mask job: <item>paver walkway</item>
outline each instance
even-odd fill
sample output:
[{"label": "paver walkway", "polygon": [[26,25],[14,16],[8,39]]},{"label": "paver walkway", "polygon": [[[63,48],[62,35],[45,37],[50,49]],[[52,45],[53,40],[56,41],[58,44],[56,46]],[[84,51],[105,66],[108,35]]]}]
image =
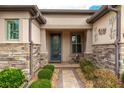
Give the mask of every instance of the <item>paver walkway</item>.
[{"label": "paver walkway", "polygon": [[80,87],[76,78],[74,75],[73,71],[71,70],[62,70],[63,80],[63,88],[79,88]]},{"label": "paver walkway", "polygon": [[60,78],[59,83],[59,87],[64,88],[78,88],[82,87],[80,83],[80,81],[75,74],[73,69],[61,69]]}]

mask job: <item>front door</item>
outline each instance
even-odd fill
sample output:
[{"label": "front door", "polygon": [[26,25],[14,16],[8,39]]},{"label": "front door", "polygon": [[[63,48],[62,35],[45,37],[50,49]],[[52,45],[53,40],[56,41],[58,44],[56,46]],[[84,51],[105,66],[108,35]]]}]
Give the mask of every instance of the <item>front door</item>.
[{"label": "front door", "polygon": [[50,37],[51,41],[51,47],[50,45],[51,49],[51,62],[61,62],[61,34],[51,34],[51,39]]}]

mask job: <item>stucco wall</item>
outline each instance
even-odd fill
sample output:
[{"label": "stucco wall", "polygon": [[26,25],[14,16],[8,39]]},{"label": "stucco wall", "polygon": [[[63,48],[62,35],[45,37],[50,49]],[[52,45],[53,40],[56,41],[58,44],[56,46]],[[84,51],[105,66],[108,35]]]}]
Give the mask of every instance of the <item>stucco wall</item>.
[{"label": "stucco wall", "polygon": [[[31,15],[27,12],[21,12],[15,11],[17,12],[0,12],[0,43],[27,43],[28,41],[28,34],[29,28],[28,24],[29,24],[28,20],[30,16]],[[7,37],[7,35],[5,19],[19,19],[19,41],[8,41],[6,37]]]},{"label": "stucco wall", "polygon": [[101,18],[93,24],[93,44],[110,44],[114,43],[116,36],[116,14],[114,12],[110,12],[108,13]]},{"label": "stucco wall", "polygon": [[122,5],[121,8],[121,42],[124,43],[124,5]]},{"label": "stucco wall", "polygon": [[[0,43],[29,43],[29,19],[30,15],[29,12],[19,12],[15,11],[17,12],[0,12]],[[6,26],[5,19],[19,19],[19,41],[8,41],[7,39],[7,35]],[[36,21],[33,21],[32,24],[32,39],[34,43],[39,44],[40,44],[40,27]]]},{"label": "stucco wall", "polygon": [[92,27],[92,26],[86,23],[86,19],[92,15],[77,14],[44,14],[44,18],[45,17],[47,21],[46,25],[42,26],[42,28],[53,29],[71,29],[69,28],[74,29],[80,29],[84,28],[84,29],[88,28],[88,29]]},{"label": "stucco wall", "polygon": [[40,27],[35,20],[34,22],[33,20],[32,25],[32,39],[33,43],[38,44],[39,44],[42,42],[40,41],[41,39],[40,40],[41,36]]},{"label": "stucco wall", "polygon": [[69,59],[71,52],[71,35],[69,31],[66,31],[62,33],[62,61],[64,62],[69,61]]},{"label": "stucco wall", "polygon": [[41,52],[48,52],[46,45],[46,34],[47,36],[46,31],[45,29],[41,29]]}]

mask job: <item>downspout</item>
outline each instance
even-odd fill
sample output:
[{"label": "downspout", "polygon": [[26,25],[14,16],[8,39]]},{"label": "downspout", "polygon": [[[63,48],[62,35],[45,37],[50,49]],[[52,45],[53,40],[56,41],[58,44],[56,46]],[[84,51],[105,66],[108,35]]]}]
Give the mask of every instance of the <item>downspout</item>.
[{"label": "downspout", "polygon": [[120,52],[119,42],[120,44],[120,11],[114,8],[110,5],[109,4],[108,9],[116,13],[116,30],[117,28],[116,33],[115,47],[115,61],[116,65],[115,63],[116,73],[117,77],[119,78],[119,67],[120,55],[119,50]]},{"label": "downspout", "polygon": [[38,13],[34,16],[30,18],[29,19],[29,45],[30,59],[29,60],[30,64],[29,62],[30,66],[30,75],[32,79],[33,71],[32,72],[33,67],[32,63],[33,57],[33,47],[32,34],[32,21],[38,17],[39,16],[39,12],[36,12]]}]

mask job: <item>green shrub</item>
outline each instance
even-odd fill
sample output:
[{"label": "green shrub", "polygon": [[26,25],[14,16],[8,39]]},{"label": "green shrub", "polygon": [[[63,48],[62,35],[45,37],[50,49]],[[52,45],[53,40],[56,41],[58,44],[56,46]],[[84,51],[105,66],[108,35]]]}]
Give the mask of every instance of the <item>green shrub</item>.
[{"label": "green shrub", "polygon": [[41,79],[46,79],[50,80],[52,76],[52,72],[53,73],[50,69],[43,69],[39,71],[38,74],[38,78]]},{"label": "green shrub", "polygon": [[83,67],[88,65],[89,66],[94,66],[92,62],[91,61],[91,60],[84,58],[83,57],[80,61],[80,66]]},{"label": "green shrub", "polygon": [[94,72],[95,68],[95,67],[91,61],[87,59],[84,58],[80,60],[80,65],[81,69],[84,74],[86,79],[91,80],[95,78]]},{"label": "green shrub", "polygon": [[80,66],[82,71],[85,72],[86,72],[85,69],[86,68],[88,69],[86,70],[94,71],[95,67],[91,61],[87,59],[84,58],[80,60]]},{"label": "green shrub", "polygon": [[42,68],[44,69],[49,69],[53,71],[54,71],[54,65],[47,65]]},{"label": "green shrub", "polygon": [[124,84],[124,73],[123,72],[121,76],[121,80]]},{"label": "green shrub", "polygon": [[8,68],[10,69],[6,69],[0,72],[0,87],[5,88],[16,88],[20,86],[22,86],[20,85],[24,82],[25,78],[24,74],[23,73],[20,69]]},{"label": "green shrub", "polygon": [[83,72],[88,74],[93,73],[94,69],[95,71],[94,67],[88,65],[83,68]]},{"label": "green shrub", "polygon": [[51,88],[51,84],[50,80],[46,79],[40,79],[36,81],[35,81],[31,84],[30,88]]}]

